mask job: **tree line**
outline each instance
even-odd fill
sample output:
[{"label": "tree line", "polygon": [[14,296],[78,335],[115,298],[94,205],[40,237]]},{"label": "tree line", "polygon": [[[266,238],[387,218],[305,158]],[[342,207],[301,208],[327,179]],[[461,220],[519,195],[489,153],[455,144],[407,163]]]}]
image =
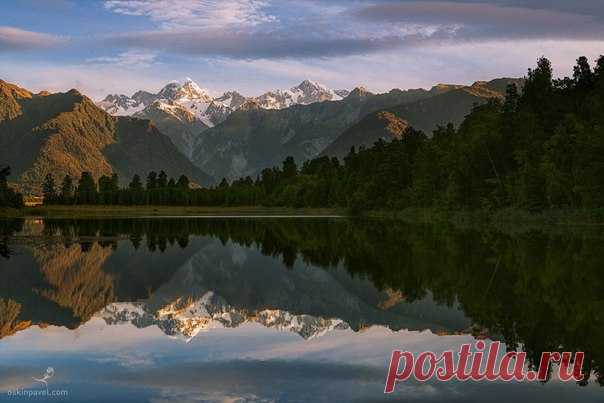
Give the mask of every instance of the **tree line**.
[{"label": "tree line", "polygon": [[183,205],[191,204],[189,195],[192,191],[190,187],[190,182],[187,176],[183,175],[176,180],[168,177],[164,171],[154,172],[148,173],[145,184],[139,175],[135,175],[126,187],[120,187],[118,174],[103,175],[96,182],[91,172],[82,172],[76,183],[70,175],[66,175],[58,186],[52,173],[47,174],[43,182],[42,189],[45,204],[88,205]]},{"label": "tree line", "polygon": [[11,172],[10,167],[7,166],[3,167],[0,166],[0,207],[6,207],[19,208],[23,206],[23,198],[21,194],[17,192],[8,185],[8,178]]}]

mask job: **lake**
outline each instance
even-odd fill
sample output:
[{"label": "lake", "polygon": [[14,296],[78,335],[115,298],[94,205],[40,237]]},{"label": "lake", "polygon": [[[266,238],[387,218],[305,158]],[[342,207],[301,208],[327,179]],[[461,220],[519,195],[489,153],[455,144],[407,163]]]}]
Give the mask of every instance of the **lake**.
[{"label": "lake", "polygon": [[[442,402],[602,402],[604,380],[604,231],[599,227],[558,227],[501,231],[404,224],[396,221],[314,217],[229,217],[59,219],[53,218],[0,219],[0,401],[137,402],[186,402],[209,401],[248,402]],[[477,340],[504,342],[509,350],[525,351],[531,363],[538,363],[542,351],[585,351],[584,382],[563,382],[552,375],[548,382],[400,382],[392,395],[383,394],[392,350],[443,352]],[[42,397],[32,395],[45,389],[57,395]]]}]

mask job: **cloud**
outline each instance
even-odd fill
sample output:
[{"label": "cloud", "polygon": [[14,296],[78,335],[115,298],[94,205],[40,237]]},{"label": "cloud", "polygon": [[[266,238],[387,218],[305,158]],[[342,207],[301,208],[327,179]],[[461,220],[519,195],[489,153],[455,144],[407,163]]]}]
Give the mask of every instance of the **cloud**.
[{"label": "cloud", "polygon": [[[414,1],[400,0],[367,0],[345,1],[304,0],[300,1],[238,0],[208,1],[179,0],[175,3],[162,0],[149,1],[135,0],[107,0],[105,7],[114,12],[145,17],[158,24],[157,29],[129,32],[105,39],[105,46],[191,56],[232,58],[236,60],[315,59],[375,54],[379,52],[425,48],[471,41],[560,39],[585,40],[604,38],[604,18],[604,7],[589,0],[582,1],[574,10],[558,0],[553,0],[550,9],[544,1],[512,0],[439,0]],[[595,10],[602,11],[596,15],[589,14]]]},{"label": "cloud", "polygon": [[[412,1],[399,3],[385,2],[363,6],[350,12],[360,20],[372,23],[404,24],[408,23],[425,24],[433,24],[450,27],[450,39],[467,39],[478,40],[501,39],[535,39],[539,38],[556,39],[601,39],[604,35],[604,26],[599,18],[591,15],[560,11],[561,10],[535,8],[535,4],[531,7],[525,7],[496,4],[489,4],[485,2],[433,1]],[[519,4],[524,4],[524,2],[513,2]]]},{"label": "cloud", "polygon": [[106,0],[105,8],[117,13],[134,16],[146,16],[155,22],[160,23],[162,28],[167,29],[200,28],[206,29],[213,28],[221,28],[227,26],[254,26],[264,23],[276,21],[276,17],[265,12],[268,2],[261,0],[206,0],[202,1],[196,0]]},{"label": "cloud", "polygon": [[157,52],[148,52],[133,50],[129,51],[123,52],[115,56],[101,56],[93,58],[87,60],[88,63],[93,64],[106,64],[123,67],[150,67],[155,64],[158,56]]},{"label": "cloud", "polygon": [[278,3],[261,0],[212,0],[202,1],[184,0],[172,1],[107,0],[104,5],[108,10],[122,14],[145,17],[158,25],[154,30],[129,32],[112,36],[105,41],[105,45],[112,48],[119,47],[192,56],[219,57],[248,60],[294,58],[298,59],[332,57],[354,54],[363,54],[398,47],[406,40],[400,32],[365,35],[359,31],[350,31],[348,26],[333,23],[333,18],[337,18],[346,8],[321,5],[317,7],[312,1],[294,2],[287,0]]},{"label": "cloud", "polygon": [[316,57],[333,57],[367,53],[400,47],[406,44],[410,44],[419,38],[415,35],[409,35],[405,36],[395,35],[372,37],[356,37],[348,36],[340,37],[310,34],[300,35],[285,31],[271,32],[256,31],[246,32],[221,31],[151,31],[125,34],[111,37],[107,40],[111,45],[120,46],[196,56],[202,56],[225,57],[237,59],[309,58]]},{"label": "cloud", "polygon": [[67,40],[64,38],[48,34],[29,31],[13,27],[5,26],[0,26],[0,52],[11,51],[23,51],[49,48],[61,44]]},{"label": "cloud", "polygon": [[174,76],[174,71],[167,71],[169,66],[160,65],[161,68],[138,68],[134,66],[125,66],[108,63],[85,63],[77,64],[55,63],[31,63],[18,60],[2,60],[2,79],[15,83],[34,92],[45,90],[51,92],[65,92],[74,87],[86,95],[96,100],[100,100],[110,93],[122,93],[131,94],[141,89],[147,89],[151,91],[157,91]]}]

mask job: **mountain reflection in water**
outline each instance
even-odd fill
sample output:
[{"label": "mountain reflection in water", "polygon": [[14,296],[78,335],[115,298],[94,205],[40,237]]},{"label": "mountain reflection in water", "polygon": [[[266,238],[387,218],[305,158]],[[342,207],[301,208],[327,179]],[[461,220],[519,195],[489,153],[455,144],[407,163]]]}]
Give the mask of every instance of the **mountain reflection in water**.
[{"label": "mountain reflection in water", "polygon": [[262,328],[284,331],[306,341],[364,331],[374,327],[385,327],[393,331],[428,331],[435,335],[464,335],[505,341],[508,348],[526,350],[533,363],[538,363],[542,351],[586,351],[585,374],[591,374],[591,384],[603,383],[604,328],[601,313],[604,306],[604,274],[601,263],[604,256],[604,237],[599,230],[557,232],[550,230],[512,233],[461,231],[447,227],[413,226],[374,220],[352,221],[345,219],[157,218],[149,219],[13,219],[0,221],[0,345],[17,342],[33,325],[43,334],[49,325],[70,329],[127,324],[140,332],[158,329],[164,334],[190,343],[195,339],[234,328]]}]

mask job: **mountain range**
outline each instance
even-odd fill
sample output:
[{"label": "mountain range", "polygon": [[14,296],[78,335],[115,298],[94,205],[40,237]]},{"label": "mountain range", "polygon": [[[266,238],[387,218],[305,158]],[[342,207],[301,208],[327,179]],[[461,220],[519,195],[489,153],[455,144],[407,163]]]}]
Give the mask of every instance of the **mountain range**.
[{"label": "mountain range", "polygon": [[24,191],[37,191],[47,173],[52,173],[58,181],[68,174],[77,179],[82,171],[89,171],[96,177],[118,173],[124,183],[130,180],[134,174],[145,175],[148,171],[163,169],[168,175],[175,176],[185,174],[200,185],[210,184],[212,179],[195,166],[176,148],[171,140],[160,132],[150,121],[126,117],[114,117],[97,107],[92,100],[75,90],[54,94],[44,93],[34,94],[17,86],[0,80],[0,161],[11,166],[13,174]]},{"label": "mountain range", "polygon": [[0,162],[10,165],[23,190],[35,192],[46,174],[52,172],[59,180],[64,175],[78,176],[83,171],[90,171],[96,178],[116,172],[124,182],[136,174],[143,175],[152,170],[164,170],[170,176],[188,175],[195,183],[205,186],[217,183],[221,178],[233,179],[244,176],[257,176],[263,169],[278,165],[288,156],[293,156],[299,164],[320,155],[343,157],[354,146],[370,146],[379,139],[389,140],[400,137],[408,125],[430,134],[437,126],[449,123],[459,124],[475,104],[485,103],[489,98],[503,98],[507,84],[514,83],[522,87],[522,79],[503,78],[487,82],[480,81],[469,86],[440,84],[428,89],[393,90],[383,94],[374,94],[361,87],[351,90],[332,90],[321,84],[307,80],[288,90],[275,90],[256,97],[246,98],[236,91],[229,91],[217,98],[188,78],[183,83],[171,82],[155,93],[140,90],[130,97],[123,95],[110,95],[96,104],[76,90],[54,94],[45,92],[34,94],[15,85],[0,80]]},{"label": "mountain range", "polygon": [[[521,87],[522,81],[517,79],[500,79],[489,82],[477,82],[470,86],[438,85],[429,90],[417,89],[403,91],[396,89],[384,94],[373,94],[362,88],[356,88],[345,98],[339,101],[313,103],[308,105],[298,105],[278,110],[267,110],[256,104],[248,104],[233,113],[221,124],[207,130],[200,137],[192,153],[192,161],[203,170],[218,179],[224,177],[229,179],[258,175],[262,169],[278,165],[288,156],[293,156],[299,164],[326,151],[337,140],[333,156],[340,156],[353,145],[370,145],[380,137],[368,132],[366,122],[359,122],[369,114],[387,111],[407,124],[430,133],[439,125],[445,125],[450,122],[459,125],[475,104],[485,103],[489,98],[504,98],[506,83],[518,83]],[[384,122],[378,118],[372,122]],[[365,126],[355,127],[358,123]]]},{"label": "mountain range", "polygon": [[245,97],[236,91],[229,91],[218,97],[212,97],[209,91],[202,88],[191,79],[187,77],[182,83],[177,81],[170,82],[156,94],[141,90],[134,93],[131,97],[121,94],[110,94],[97,104],[111,115],[132,115],[139,112],[154,102],[159,101],[165,103],[177,105],[195,112],[200,119],[205,120],[210,127],[218,123],[212,120],[215,116],[211,113],[205,114],[205,108],[212,104],[224,107],[231,111],[237,110],[246,100],[252,100],[265,109],[281,109],[299,104],[306,105],[317,102],[341,100],[350,93],[346,90],[333,90],[319,83],[308,80],[305,80],[297,86],[284,90],[279,89],[267,92],[257,97]]},{"label": "mountain range", "polygon": [[297,86],[287,90],[279,90],[270,91],[257,97],[245,97],[236,91],[229,91],[218,97],[212,97],[207,89],[202,88],[188,77],[181,83],[175,81],[167,84],[156,95],[146,91],[138,91],[130,97],[118,94],[109,95],[96,104],[109,113],[116,116],[131,116],[152,120],[162,132],[168,135],[182,153],[191,158],[196,141],[202,132],[225,121],[229,115],[246,104],[252,104],[264,109],[283,109],[295,105],[307,105],[312,103],[342,99],[341,95],[349,95],[345,90],[334,91],[318,83],[306,80]]},{"label": "mountain range", "polygon": [[396,138],[400,139],[407,127],[411,126],[429,134],[439,125],[446,125],[447,123],[460,124],[475,104],[480,104],[491,98],[503,98],[508,84],[514,84],[521,89],[525,80],[505,78],[487,82],[479,81],[469,86],[445,85],[441,84],[432,88],[429,96],[425,96],[415,102],[399,103],[398,105],[366,114],[357,124],[351,126],[334,140],[321,154],[329,156],[344,157],[352,147],[370,147],[378,140],[390,141]]}]

